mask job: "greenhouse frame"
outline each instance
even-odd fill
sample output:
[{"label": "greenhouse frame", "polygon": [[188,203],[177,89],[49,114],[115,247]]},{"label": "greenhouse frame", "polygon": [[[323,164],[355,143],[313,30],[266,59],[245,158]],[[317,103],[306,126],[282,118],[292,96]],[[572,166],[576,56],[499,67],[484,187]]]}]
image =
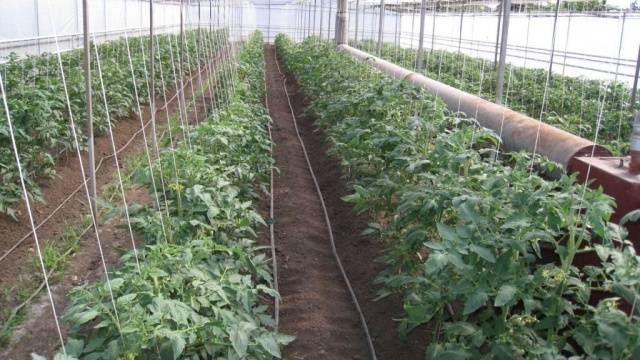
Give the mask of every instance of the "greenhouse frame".
[{"label": "greenhouse frame", "polygon": [[640,1],[631,0],[0,0],[0,341],[1,359],[639,359],[640,347]]}]

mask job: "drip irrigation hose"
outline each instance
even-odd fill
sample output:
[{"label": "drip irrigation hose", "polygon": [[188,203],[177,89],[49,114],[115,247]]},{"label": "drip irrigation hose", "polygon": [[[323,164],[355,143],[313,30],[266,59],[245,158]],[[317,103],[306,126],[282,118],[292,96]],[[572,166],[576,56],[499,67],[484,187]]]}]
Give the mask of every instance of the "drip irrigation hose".
[{"label": "drip irrigation hose", "polygon": [[308,168],[310,174],[314,183],[318,197],[320,201],[328,231],[331,249],[344,281],[349,291],[353,303],[359,315],[361,325],[366,337],[369,350],[371,355],[371,359],[377,360],[375,349],[373,343],[364,314],[358,301],[357,297],[348,277],[336,249],[331,223],[321,190],[318,181],[316,177],[303,140],[301,136],[298,128],[296,116],[290,98],[287,88],[287,79],[279,67],[276,51],[274,47],[274,54],[275,60],[278,70],[282,77],[283,81],[283,86],[292,118],[297,137],[302,148],[303,152]]}]

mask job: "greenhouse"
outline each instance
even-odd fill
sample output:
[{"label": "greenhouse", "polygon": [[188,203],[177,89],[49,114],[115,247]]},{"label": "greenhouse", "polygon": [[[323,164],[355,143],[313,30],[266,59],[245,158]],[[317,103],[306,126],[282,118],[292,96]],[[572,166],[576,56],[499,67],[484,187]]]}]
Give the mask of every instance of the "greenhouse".
[{"label": "greenhouse", "polygon": [[123,359],[640,359],[640,48],[640,0],[0,0],[0,359]]}]

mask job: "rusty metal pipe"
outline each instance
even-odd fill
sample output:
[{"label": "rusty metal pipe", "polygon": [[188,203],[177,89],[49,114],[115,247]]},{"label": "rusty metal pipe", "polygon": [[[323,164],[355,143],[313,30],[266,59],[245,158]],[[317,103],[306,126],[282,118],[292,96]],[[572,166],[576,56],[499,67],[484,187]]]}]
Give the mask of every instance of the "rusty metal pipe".
[{"label": "rusty metal pipe", "polygon": [[338,49],[362,61],[395,78],[408,81],[442,98],[451,111],[460,111],[475,119],[483,126],[494,131],[500,135],[505,149],[517,151],[521,150],[539,153],[560,164],[567,169],[571,159],[577,156],[594,154],[594,156],[611,156],[610,152],[605,148],[587,140],[509,109],[429,78],[359,50],[346,45],[339,45]]}]

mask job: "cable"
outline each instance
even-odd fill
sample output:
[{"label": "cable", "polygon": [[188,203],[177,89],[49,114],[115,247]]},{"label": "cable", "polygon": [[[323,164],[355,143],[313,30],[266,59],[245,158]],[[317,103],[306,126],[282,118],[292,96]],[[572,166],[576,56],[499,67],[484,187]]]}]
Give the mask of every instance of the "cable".
[{"label": "cable", "polygon": [[373,343],[364,315],[352,286],[340,259],[335,244],[331,223],[321,190],[314,172],[303,140],[300,135],[295,114],[286,85],[287,80],[280,68],[278,62],[275,48],[274,47],[275,60],[278,70],[283,79],[283,86],[286,95],[297,137],[302,148],[309,171],[315,186],[318,197],[320,201],[328,231],[332,252],[351,297],[360,319],[361,325],[365,334],[372,360],[377,360],[375,349]]}]

